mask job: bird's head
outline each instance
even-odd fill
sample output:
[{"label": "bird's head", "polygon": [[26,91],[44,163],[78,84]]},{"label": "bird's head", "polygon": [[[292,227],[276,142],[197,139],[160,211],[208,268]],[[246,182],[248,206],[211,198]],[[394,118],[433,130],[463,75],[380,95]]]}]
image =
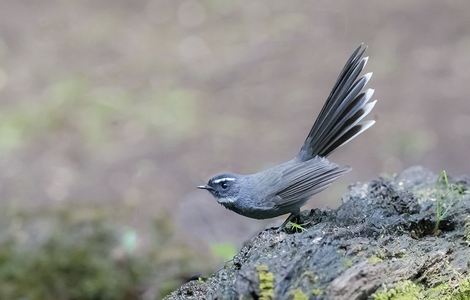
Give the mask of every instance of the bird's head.
[{"label": "bird's head", "polygon": [[224,173],[215,176],[210,179],[206,185],[198,186],[199,189],[204,189],[210,192],[217,200],[221,204],[227,204],[235,202],[238,198],[240,190],[240,183],[241,179],[240,175]]}]

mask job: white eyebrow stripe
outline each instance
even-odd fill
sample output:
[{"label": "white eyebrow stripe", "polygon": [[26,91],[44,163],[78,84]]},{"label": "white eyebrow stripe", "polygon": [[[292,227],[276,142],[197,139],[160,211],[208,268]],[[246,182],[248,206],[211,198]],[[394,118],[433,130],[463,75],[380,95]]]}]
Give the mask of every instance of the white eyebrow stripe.
[{"label": "white eyebrow stripe", "polygon": [[237,180],[235,178],[227,177],[226,178],[222,178],[214,180],[213,183],[217,183],[216,184],[221,182],[228,181],[233,181]]}]

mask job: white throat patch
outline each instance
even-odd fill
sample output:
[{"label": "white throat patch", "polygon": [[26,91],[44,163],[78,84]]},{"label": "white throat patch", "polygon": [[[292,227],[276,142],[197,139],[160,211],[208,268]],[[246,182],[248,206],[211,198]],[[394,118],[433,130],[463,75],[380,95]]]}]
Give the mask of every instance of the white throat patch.
[{"label": "white throat patch", "polygon": [[236,198],[234,197],[225,197],[223,198],[219,198],[218,197],[217,202],[223,204],[232,203],[236,202]]}]

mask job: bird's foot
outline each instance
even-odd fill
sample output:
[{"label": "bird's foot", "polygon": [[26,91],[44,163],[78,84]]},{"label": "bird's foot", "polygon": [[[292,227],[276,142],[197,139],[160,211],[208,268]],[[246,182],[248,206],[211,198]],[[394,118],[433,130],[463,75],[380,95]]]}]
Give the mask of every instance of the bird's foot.
[{"label": "bird's foot", "polygon": [[276,229],[274,229],[278,232],[282,232],[283,231],[287,233],[298,233],[302,232],[306,230],[303,226],[307,225],[310,223],[305,223],[305,224],[301,222],[301,219],[299,214],[290,214],[288,218],[282,223],[283,224]]}]

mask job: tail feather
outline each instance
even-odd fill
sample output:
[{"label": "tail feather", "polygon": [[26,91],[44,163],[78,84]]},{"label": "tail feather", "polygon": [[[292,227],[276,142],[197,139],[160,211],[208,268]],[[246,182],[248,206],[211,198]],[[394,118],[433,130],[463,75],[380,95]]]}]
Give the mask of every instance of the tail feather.
[{"label": "tail feather", "polygon": [[328,147],[326,148],[326,152],[329,153],[336,149],[337,148],[347,143],[375,124],[376,120],[369,120],[361,122],[354,126],[343,135],[336,141]]},{"label": "tail feather", "polygon": [[377,101],[367,102],[368,98],[364,97],[366,99],[365,103],[358,103],[362,106],[357,105],[353,107],[346,111],[346,115],[344,115],[340,118],[336,122],[334,126],[326,137],[319,142],[325,144],[324,148],[328,148],[329,145],[339,139],[340,139],[341,135],[349,131],[353,127],[358,124],[365,117],[371,112],[375,105]]},{"label": "tail feather", "polygon": [[348,93],[352,87],[351,86],[354,82],[364,67],[367,61],[367,58],[363,58],[363,59],[357,62],[353,62],[351,68],[342,76],[338,80],[334,88],[330,94],[325,104],[312,129],[318,127],[318,134],[322,134],[328,127],[328,121],[332,121],[329,117],[337,108],[342,103],[341,99],[345,97],[345,93]]},{"label": "tail feather", "polygon": [[358,78],[369,58],[363,56],[367,47],[361,44],[353,53],[342,70],[332,90],[305,141],[298,156],[303,161],[308,160],[316,156],[326,156],[339,147],[345,144],[373,125],[376,121],[361,121],[368,115],[375,105],[376,101],[369,102],[374,92],[373,88],[363,91],[365,86],[371,78],[372,73],[368,73]]}]

